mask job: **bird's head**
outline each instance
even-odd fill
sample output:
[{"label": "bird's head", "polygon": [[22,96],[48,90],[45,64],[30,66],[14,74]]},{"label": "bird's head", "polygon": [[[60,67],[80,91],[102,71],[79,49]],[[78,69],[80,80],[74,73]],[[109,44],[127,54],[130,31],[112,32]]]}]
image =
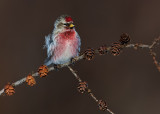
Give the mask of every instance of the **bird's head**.
[{"label": "bird's head", "polygon": [[67,15],[63,15],[61,16],[56,20],[55,24],[55,28],[58,29],[65,30],[69,30],[74,29],[74,26],[73,21],[71,17],[72,16]]}]

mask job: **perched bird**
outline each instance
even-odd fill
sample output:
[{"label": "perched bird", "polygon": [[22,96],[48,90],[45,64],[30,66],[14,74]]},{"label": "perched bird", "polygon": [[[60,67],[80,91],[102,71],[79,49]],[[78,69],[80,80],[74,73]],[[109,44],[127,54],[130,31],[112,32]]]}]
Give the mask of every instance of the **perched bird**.
[{"label": "perched bird", "polygon": [[59,17],[58,18],[54,24],[54,29],[52,33],[45,37],[45,48],[47,48],[47,53],[48,57],[45,61],[45,65],[48,66],[52,64],[55,65],[63,64],[67,62],[71,61],[71,59],[79,55],[81,42],[78,34],[75,29],[72,18],[68,15],[63,15]]}]

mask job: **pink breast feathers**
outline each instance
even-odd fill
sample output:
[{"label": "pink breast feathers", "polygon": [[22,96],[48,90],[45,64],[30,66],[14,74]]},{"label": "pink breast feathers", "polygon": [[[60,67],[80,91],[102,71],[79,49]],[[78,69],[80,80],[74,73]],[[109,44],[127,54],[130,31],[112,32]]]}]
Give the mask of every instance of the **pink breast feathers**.
[{"label": "pink breast feathers", "polygon": [[78,39],[76,37],[76,33],[73,29],[73,31],[67,31],[59,34],[56,38],[56,47],[54,49],[54,53],[53,60],[55,64],[62,64],[69,61],[72,58],[76,56],[77,56],[78,44]]}]

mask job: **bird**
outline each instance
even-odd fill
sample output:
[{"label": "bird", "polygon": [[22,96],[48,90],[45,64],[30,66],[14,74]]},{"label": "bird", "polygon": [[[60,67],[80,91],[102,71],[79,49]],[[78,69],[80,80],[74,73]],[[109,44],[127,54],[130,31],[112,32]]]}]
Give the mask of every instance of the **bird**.
[{"label": "bird", "polygon": [[73,24],[73,20],[71,16],[67,15],[60,15],[62,16],[58,17],[54,24],[54,28],[52,34],[45,36],[45,43],[44,48],[48,49],[47,50],[47,56],[48,56],[44,63],[44,65],[48,66],[53,65],[60,65],[69,62],[70,60],[71,62],[74,57],[79,56],[80,48],[81,44],[81,40],[79,35],[76,31],[75,29],[75,25]]}]

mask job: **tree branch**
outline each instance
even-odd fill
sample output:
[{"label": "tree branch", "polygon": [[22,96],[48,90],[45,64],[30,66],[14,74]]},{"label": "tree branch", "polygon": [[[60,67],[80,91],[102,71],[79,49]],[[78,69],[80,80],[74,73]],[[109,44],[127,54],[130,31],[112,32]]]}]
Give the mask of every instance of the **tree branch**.
[{"label": "tree branch", "polygon": [[[160,37],[159,37],[153,41],[154,42],[150,45],[139,43],[132,44],[128,44],[129,40],[130,42],[130,36],[126,33],[121,35],[121,39],[117,42],[113,43],[111,46],[105,47],[107,46],[102,46],[95,50],[91,48],[88,48],[85,52],[74,58],[73,59],[73,61],[68,62],[64,64],[58,65],[58,68],[68,67],[69,69],[75,77],[78,80],[79,84],[78,90],[82,93],[86,91],[98,104],[99,109],[102,110],[106,110],[111,113],[109,114],[114,114],[107,106],[105,101],[101,100],[98,100],[88,87],[88,84],[80,79],[80,78],[75,71],[69,65],[73,63],[74,60],[74,63],[83,59],[91,60],[93,59],[95,54],[99,55],[103,55],[109,53],[110,53],[114,56],[118,56],[122,51],[124,48],[132,48],[136,50],[140,48],[140,49],[145,48],[149,49],[149,51],[153,59],[153,61],[155,65],[159,71],[160,73],[160,64],[156,59],[156,54],[153,50],[160,40]],[[0,92],[0,96],[3,95],[7,95],[9,96],[14,94],[15,93],[15,89],[14,87],[26,82],[28,83],[28,85],[32,86],[36,83],[34,78],[37,77],[43,77],[47,76],[48,72],[52,71],[56,69],[54,66],[48,67],[44,65],[43,65],[39,67],[38,72],[32,73],[34,74],[29,74],[28,76],[21,79],[13,83],[8,83]]]}]

